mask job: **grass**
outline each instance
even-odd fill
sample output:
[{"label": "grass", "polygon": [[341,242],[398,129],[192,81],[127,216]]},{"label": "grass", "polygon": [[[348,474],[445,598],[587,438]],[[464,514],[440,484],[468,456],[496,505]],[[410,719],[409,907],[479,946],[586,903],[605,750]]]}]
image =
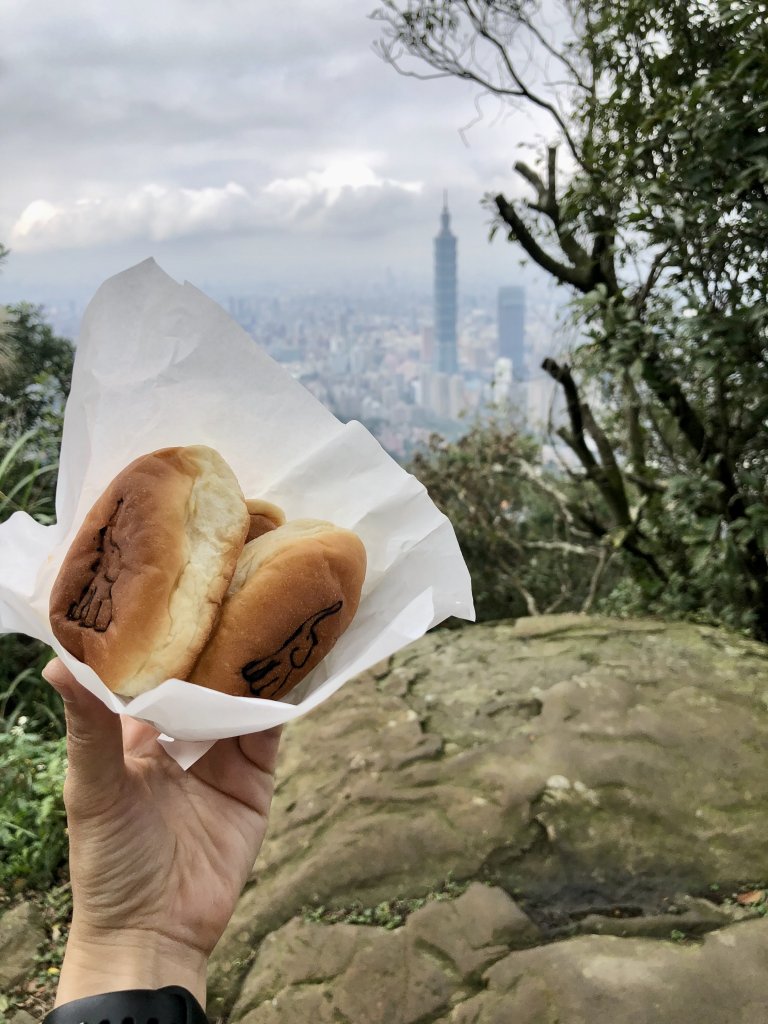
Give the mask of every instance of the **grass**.
[{"label": "grass", "polygon": [[14,440],[0,459],[0,522],[4,520],[17,511],[24,511],[43,524],[48,526],[54,519],[53,496],[53,486],[58,470],[58,462],[45,462],[38,458],[29,458],[39,431],[29,430]]},{"label": "grass", "polygon": [[[50,649],[38,641],[22,635],[11,634],[0,636],[0,731],[7,732],[25,718],[27,730],[48,738],[62,736],[64,729],[62,705],[57,695],[40,678],[41,669],[52,656]],[[58,459],[44,452],[52,443],[41,428],[26,431],[14,439],[7,426],[0,423],[0,523],[18,511],[24,511],[42,524],[49,525],[55,520],[54,488],[58,465]]]},{"label": "grass", "polygon": [[0,848],[4,851],[0,863],[0,887],[11,893],[32,889],[44,890],[54,883],[65,858],[67,849],[66,820],[62,797],[62,790],[66,764],[66,747],[64,739],[46,739],[35,733],[27,732],[21,723],[0,734]]},{"label": "grass", "polygon": [[412,913],[429,903],[455,899],[466,891],[470,882],[459,883],[448,879],[437,888],[421,897],[396,897],[390,900],[381,902],[373,906],[366,906],[359,901],[354,901],[347,906],[334,908],[323,906],[302,908],[301,915],[304,920],[326,924],[342,923],[380,927],[390,930],[401,927]]}]

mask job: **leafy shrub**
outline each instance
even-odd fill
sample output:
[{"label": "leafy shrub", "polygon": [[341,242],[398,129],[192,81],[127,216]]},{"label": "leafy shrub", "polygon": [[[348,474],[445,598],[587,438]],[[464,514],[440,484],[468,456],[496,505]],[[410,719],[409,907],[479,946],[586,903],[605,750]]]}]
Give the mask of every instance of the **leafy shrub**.
[{"label": "leafy shrub", "polygon": [[[8,730],[20,717],[25,717],[31,730],[38,731],[50,738],[63,735],[64,726],[61,702],[53,690],[41,681],[40,672],[52,655],[50,649],[39,641],[21,634],[0,635],[0,729]],[[57,457],[42,461],[39,444],[40,428],[27,431],[9,444],[5,432],[7,425],[0,423],[0,522],[21,508],[39,521],[49,525],[54,519],[54,485],[58,465]],[[56,439],[46,439],[49,446]]]},{"label": "leafy shrub", "polygon": [[6,428],[12,426],[11,434],[16,437],[32,429],[48,426],[52,427],[45,434],[53,434],[54,452],[58,452],[58,435],[65,402],[70,389],[74,352],[71,342],[54,334],[50,326],[45,323],[43,309],[26,303],[6,308],[2,332],[2,350],[0,354],[0,420]]},{"label": "leafy shrub", "polygon": [[54,656],[54,652],[38,640],[19,634],[0,635],[0,732],[9,730],[23,718],[29,732],[38,733],[48,739],[54,739],[64,735],[63,704],[57,693],[41,677],[42,668]]},{"label": "leafy shrub", "polygon": [[0,732],[0,847],[4,851],[0,863],[0,886],[10,888],[44,888],[52,883],[65,856],[67,846],[65,813],[61,796],[66,764],[66,748],[64,739],[47,739],[35,733],[25,731],[21,722],[5,732]]},{"label": "leafy shrub", "polygon": [[[55,336],[44,320],[40,309],[26,304],[5,310],[0,339],[0,523],[20,509],[46,525],[55,521],[55,491],[64,407],[70,384],[74,349],[69,341]],[[50,739],[62,735],[64,730],[62,706],[55,692],[40,680],[40,671],[52,654],[45,645],[23,635],[0,636],[0,730],[7,731],[24,717],[28,729]]]},{"label": "leafy shrub", "polygon": [[560,611],[589,611],[599,596],[608,592],[615,577],[613,567],[608,568],[613,551],[607,544],[599,544],[570,509],[572,486],[567,478],[541,466],[540,445],[497,419],[475,424],[464,437],[450,443],[435,434],[426,448],[416,454],[408,468],[426,487],[434,503],[451,520],[471,576],[478,621]]}]

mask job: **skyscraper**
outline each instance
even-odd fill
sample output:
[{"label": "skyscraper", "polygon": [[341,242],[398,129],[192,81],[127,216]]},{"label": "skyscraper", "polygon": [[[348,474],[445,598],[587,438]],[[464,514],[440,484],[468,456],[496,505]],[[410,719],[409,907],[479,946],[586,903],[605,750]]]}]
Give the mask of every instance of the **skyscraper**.
[{"label": "skyscraper", "polygon": [[450,216],[445,195],[441,218],[441,228],[434,240],[434,318],[435,322],[433,360],[434,369],[438,372],[453,374],[458,373],[457,348],[457,259],[457,239],[450,229]]},{"label": "skyscraper", "polygon": [[513,379],[520,381],[526,380],[528,375],[525,360],[525,291],[523,287],[512,286],[499,288],[498,295],[498,357],[511,360]]}]

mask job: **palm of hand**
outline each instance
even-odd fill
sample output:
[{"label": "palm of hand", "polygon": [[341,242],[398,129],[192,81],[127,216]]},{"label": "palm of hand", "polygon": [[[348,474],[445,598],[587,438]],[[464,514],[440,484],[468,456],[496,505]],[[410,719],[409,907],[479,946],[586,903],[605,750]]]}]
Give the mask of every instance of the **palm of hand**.
[{"label": "palm of hand", "polygon": [[279,738],[279,729],[218,743],[186,773],[157,744],[157,731],[145,723],[123,719],[124,764],[108,774],[105,784],[65,788],[70,833],[73,893],[80,909],[80,923],[87,928],[133,929],[157,932],[160,921],[166,936],[208,954],[224,930],[263,840],[273,785],[273,772]]}]

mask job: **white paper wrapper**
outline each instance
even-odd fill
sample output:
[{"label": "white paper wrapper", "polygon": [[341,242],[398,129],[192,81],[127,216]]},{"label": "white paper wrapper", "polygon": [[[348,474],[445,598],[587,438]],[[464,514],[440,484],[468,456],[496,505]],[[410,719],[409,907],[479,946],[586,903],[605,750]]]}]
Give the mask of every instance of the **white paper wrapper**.
[{"label": "white paper wrapper", "polygon": [[[71,392],[66,411],[57,494],[57,525],[45,528],[20,512],[0,526],[0,632],[24,632],[51,645],[79,681],[115,710],[152,723],[164,734],[164,746],[185,769],[217,739],[259,731],[303,715],[335,692],[344,682],[415,639],[450,615],[474,619],[469,575],[449,521],[434,507],[422,485],[396,464],[358,422],[343,425],[236,325],[215,303],[189,284],[178,285],[150,259],[106,281],[87,308],[77,349]],[[233,697],[173,679],[130,701],[112,694],[94,672],[63,650],[51,633],[47,612],[50,591],[62,560],[87,511],[115,475],[134,458],[163,446],[203,444],[216,448],[231,465],[246,496],[263,498],[282,506],[289,520],[304,517],[326,519],[355,531],[365,543],[369,567],[357,616],[330,654],[283,702]]]}]

